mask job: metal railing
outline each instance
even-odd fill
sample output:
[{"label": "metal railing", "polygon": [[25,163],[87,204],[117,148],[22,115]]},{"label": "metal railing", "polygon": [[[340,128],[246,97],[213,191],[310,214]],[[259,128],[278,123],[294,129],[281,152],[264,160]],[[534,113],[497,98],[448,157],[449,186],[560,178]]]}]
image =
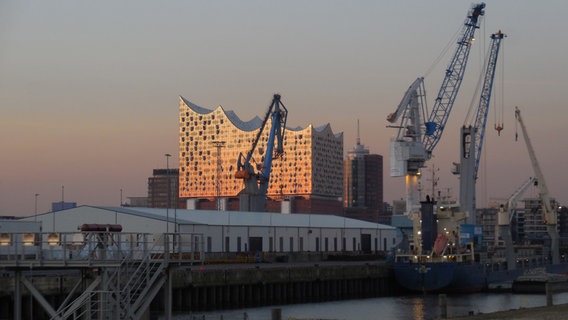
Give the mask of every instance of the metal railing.
[{"label": "metal railing", "polygon": [[[138,318],[147,307],[167,279],[166,267],[178,265],[204,264],[203,234],[183,233],[151,234],[145,233],[129,233],[106,231],[84,231],[71,233],[0,233],[0,267],[20,268],[19,270],[42,267],[68,270],[72,268],[85,268],[96,271],[96,277],[81,294],[75,295],[75,288],[65,301],[55,311],[49,307],[52,319],[88,318],[109,319],[113,318],[132,319]],[[30,282],[22,278],[25,283]]]},{"label": "metal railing", "polygon": [[0,267],[13,267],[18,266],[27,267],[50,266],[96,266],[111,265],[120,266],[126,258],[131,261],[142,261],[146,256],[150,255],[154,258],[173,262],[203,264],[203,234],[183,233],[153,234],[145,233],[101,232],[19,233],[0,233]]}]

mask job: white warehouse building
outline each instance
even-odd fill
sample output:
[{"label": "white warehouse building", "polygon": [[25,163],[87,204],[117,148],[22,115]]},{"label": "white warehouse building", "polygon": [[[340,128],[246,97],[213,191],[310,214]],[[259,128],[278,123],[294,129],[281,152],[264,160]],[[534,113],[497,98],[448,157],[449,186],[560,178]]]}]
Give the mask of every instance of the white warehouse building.
[{"label": "white warehouse building", "polygon": [[79,206],[79,207],[27,217],[22,220],[41,222],[43,232],[65,233],[78,231],[83,224],[116,224],[122,226],[122,232],[155,234],[154,238],[161,234],[174,232],[200,234],[203,242],[202,246],[205,253],[264,252],[357,252],[387,251],[397,243],[395,227],[331,215],[301,214],[283,214],[279,213],[224,211],[119,207]]}]

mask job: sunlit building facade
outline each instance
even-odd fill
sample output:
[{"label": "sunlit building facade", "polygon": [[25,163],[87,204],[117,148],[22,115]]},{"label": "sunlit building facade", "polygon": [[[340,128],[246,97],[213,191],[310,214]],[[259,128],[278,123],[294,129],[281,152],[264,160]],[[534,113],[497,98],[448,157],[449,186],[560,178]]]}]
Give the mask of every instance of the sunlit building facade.
[{"label": "sunlit building facade", "polygon": [[[180,96],[179,103],[179,198],[196,199],[237,198],[239,193],[243,188],[243,181],[234,177],[239,154],[246,155],[258,131],[261,127],[262,121],[258,116],[249,121],[243,121],[232,111],[226,111],[220,106],[212,110],[200,107]],[[309,125],[304,128],[286,128],[284,138],[284,157],[274,160],[267,196],[276,200],[297,197],[303,199],[327,199],[341,203],[343,180],[343,134],[334,134],[329,124],[318,128]],[[271,124],[269,118],[253,156],[253,163],[261,164]]]}]

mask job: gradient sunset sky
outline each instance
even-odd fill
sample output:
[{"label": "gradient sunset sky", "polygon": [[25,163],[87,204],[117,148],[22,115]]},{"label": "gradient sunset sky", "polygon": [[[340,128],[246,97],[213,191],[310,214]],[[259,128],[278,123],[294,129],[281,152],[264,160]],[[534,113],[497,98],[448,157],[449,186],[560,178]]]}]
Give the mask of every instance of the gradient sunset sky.
[{"label": "gradient sunset sky", "polygon": [[[384,201],[404,198],[404,179],[389,177],[389,141],[397,132],[387,127],[386,115],[394,111],[407,87],[419,76],[425,76],[430,108],[455,45],[450,39],[459,31],[473,2],[460,0],[356,1],[267,1],[263,0],[217,1],[109,1],[45,0],[17,1],[0,1],[0,215],[33,215],[35,194],[38,194],[38,213],[49,211],[52,202],[61,201],[63,185],[65,200],[87,205],[116,205],[130,196],[146,196],[148,179],[153,169],[166,167],[165,153],[171,153],[170,166],[177,166],[178,126],[178,99],[180,95],[200,106],[211,109],[219,105],[236,112],[243,121],[264,113],[276,91],[289,111],[289,127],[330,124],[335,132],[344,132],[344,152],[354,148],[359,118],[361,142],[372,151],[384,156]],[[478,208],[508,197],[533,173],[523,139],[515,142],[514,106],[519,106],[553,198],[568,205],[568,137],[566,133],[568,77],[568,40],[566,36],[568,5],[567,1],[488,0],[484,19],[471,54],[465,79],[442,138],[428,166],[439,168],[439,188],[454,197],[458,196],[458,179],[450,173],[451,163],[459,159],[459,129],[463,124],[491,35],[501,29],[506,35],[501,53],[500,79],[496,80],[505,129],[499,137],[493,127],[497,120],[492,104],[478,183]],[[449,42],[449,54],[428,72]],[[527,191],[527,196],[536,196],[535,189]]]}]

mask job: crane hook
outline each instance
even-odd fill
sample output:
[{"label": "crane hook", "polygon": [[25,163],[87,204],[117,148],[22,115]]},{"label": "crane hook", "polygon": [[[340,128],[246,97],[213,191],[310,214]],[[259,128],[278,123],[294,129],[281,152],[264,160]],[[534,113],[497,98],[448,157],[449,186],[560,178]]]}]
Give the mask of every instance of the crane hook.
[{"label": "crane hook", "polygon": [[504,126],[502,122],[500,125],[495,124],[495,129],[498,133],[499,137],[501,132],[504,128]]}]

